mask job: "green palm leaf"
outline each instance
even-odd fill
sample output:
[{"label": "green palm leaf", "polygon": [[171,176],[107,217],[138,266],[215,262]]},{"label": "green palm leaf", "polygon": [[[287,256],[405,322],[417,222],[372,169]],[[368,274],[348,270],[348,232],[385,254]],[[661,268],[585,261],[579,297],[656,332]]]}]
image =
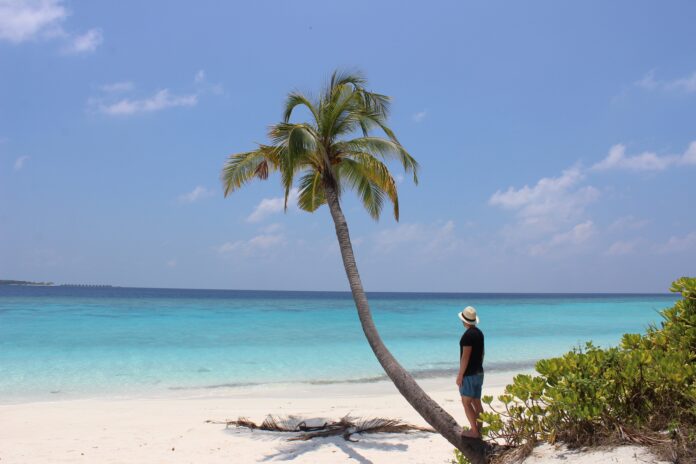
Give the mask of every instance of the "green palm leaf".
[{"label": "green palm leaf", "polygon": [[[283,120],[269,128],[270,146],[261,146],[255,151],[232,155],[223,168],[223,183],[226,196],[254,178],[265,179],[271,171],[279,171],[284,192],[286,209],[289,195],[298,177],[299,198],[298,202],[301,209],[312,212],[327,202],[325,188],[333,188],[339,198],[344,189],[354,190],[369,214],[378,220],[386,199],[394,205],[394,216],[398,221],[399,211],[397,187],[386,163],[396,162],[417,181],[418,163],[403,147],[387,124],[390,101],[388,96],[366,90],[366,80],[360,73],[336,71],[331,76],[327,85],[316,100],[300,92],[291,92],[286,99],[283,111]],[[289,122],[300,106],[309,111],[310,120],[299,122]],[[371,135],[372,130],[381,132],[385,137]]]},{"label": "green palm leaf", "polygon": [[276,147],[261,145],[257,150],[230,155],[222,170],[222,178],[224,197],[238,189],[255,177],[265,180],[268,176],[269,172],[274,171],[279,167],[279,160],[278,151]]}]

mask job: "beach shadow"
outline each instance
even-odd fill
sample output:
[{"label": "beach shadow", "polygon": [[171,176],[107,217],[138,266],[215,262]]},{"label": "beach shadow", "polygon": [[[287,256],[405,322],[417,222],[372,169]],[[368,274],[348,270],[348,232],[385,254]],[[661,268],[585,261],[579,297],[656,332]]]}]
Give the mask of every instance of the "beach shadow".
[{"label": "beach shadow", "polygon": [[383,437],[375,435],[366,435],[363,437],[371,441],[362,440],[353,442],[344,440],[342,437],[318,438],[301,442],[287,442],[285,445],[278,448],[275,453],[265,456],[261,461],[287,461],[292,460],[301,455],[315,451],[324,446],[334,446],[342,451],[349,458],[361,464],[373,464],[373,462],[360,453],[359,450],[376,449],[387,451],[394,451],[405,452],[409,449],[407,444],[399,443],[398,444],[373,441]]},{"label": "beach shadow", "polygon": [[[259,441],[278,443],[275,451],[258,460],[262,462],[275,461],[291,461],[302,455],[316,451],[325,446],[333,446],[344,453],[348,458],[360,464],[373,464],[373,462],[361,453],[368,450],[376,450],[392,452],[408,452],[409,445],[402,442],[422,437],[427,434],[419,432],[405,434],[401,433],[391,434],[382,433],[378,434],[354,434],[351,441],[346,441],[342,436],[320,437],[305,441],[286,441],[290,438],[295,437],[300,433],[286,432],[275,432],[234,428],[226,428],[224,432],[235,435],[243,435]],[[328,419],[320,417],[315,417],[302,420],[308,425],[317,426],[329,421]],[[291,416],[291,420],[301,420]],[[399,443],[394,443],[394,440],[399,440]]]}]

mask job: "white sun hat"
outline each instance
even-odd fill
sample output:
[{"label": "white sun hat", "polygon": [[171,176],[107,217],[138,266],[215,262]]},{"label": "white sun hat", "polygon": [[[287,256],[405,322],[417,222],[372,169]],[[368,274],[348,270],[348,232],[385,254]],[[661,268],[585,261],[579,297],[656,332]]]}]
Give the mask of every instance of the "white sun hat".
[{"label": "white sun hat", "polygon": [[477,316],[476,309],[471,306],[467,306],[464,310],[459,313],[458,314],[459,319],[464,322],[473,325],[477,325],[479,322],[479,317]]}]

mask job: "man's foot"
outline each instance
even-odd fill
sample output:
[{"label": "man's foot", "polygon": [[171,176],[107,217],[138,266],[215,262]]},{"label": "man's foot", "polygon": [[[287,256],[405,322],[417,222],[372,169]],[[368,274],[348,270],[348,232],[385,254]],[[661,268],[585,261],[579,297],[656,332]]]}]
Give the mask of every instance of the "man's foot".
[{"label": "man's foot", "polygon": [[469,429],[470,430],[464,430],[461,435],[464,437],[471,438],[481,438],[481,435]]}]

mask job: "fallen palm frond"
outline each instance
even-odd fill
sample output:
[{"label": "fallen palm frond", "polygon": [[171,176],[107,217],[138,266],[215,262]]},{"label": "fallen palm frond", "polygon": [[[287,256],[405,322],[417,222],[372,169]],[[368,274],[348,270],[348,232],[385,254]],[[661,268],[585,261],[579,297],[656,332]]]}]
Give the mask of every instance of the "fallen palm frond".
[{"label": "fallen palm frond", "polygon": [[359,418],[353,418],[347,415],[336,421],[329,421],[319,425],[309,425],[304,421],[292,416],[282,417],[268,415],[260,425],[248,419],[243,417],[230,421],[209,421],[205,422],[224,424],[228,427],[232,426],[264,431],[298,433],[299,435],[289,438],[288,441],[304,441],[315,438],[341,435],[346,441],[352,441],[352,435],[370,433],[406,433],[415,431],[435,433],[433,429],[409,424],[396,419],[378,418],[367,419]]}]

